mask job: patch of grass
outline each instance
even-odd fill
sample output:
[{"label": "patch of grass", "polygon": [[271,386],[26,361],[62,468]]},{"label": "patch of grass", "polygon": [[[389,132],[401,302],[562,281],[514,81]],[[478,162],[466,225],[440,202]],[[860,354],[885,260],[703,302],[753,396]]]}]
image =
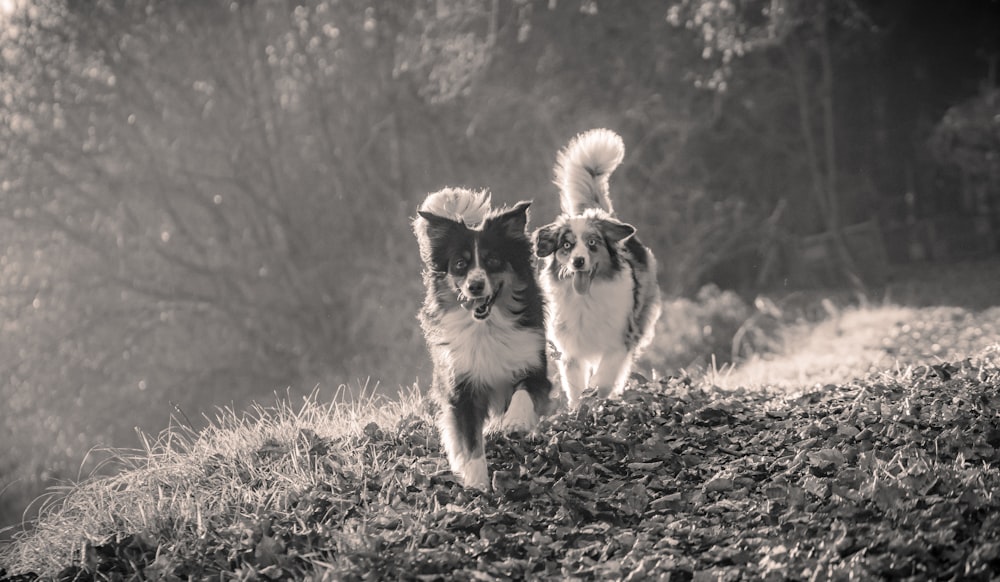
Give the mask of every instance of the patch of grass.
[{"label": "patch of grass", "polygon": [[706,382],[725,388],[745,387],[772,388],[785,391],[811,389],[816,386],[845,384],[871,373],[923,363],[955,360],[979,352],[1000,340],[1000,306],[976,312],[956,307],[919,308],[885,305],[829,310],[830,317],[817,323],[802,323],[781,329],[783,351],[755,353],[737,366],[716,367],[708,370]]},{"label": "patch of grass", "polygon": [[754,354],[738,366],[709,370],[709,381],[723,388],[750,387],[770,387],[784,389],[801,389],[821,385],[847,382],[880,366],[894,365],[894,360],[884,352],[881,340],[895,324],[915,318],[915,310],[901,307],[851,309],[833,313],[830,318],[815,324],[798,324],[782,330],[785,349],[777,353]]},{"label": "patch of grass", "polygon": [[660,319],[657,323],[657,332],[643,359],[642,364],[661,370],[687,370],[707,367],[713,357],[724,358],[728,362],[734,336],[738,330],[754,313],[754,308],[746,303],[740,296],[729,290],[720,290],[716,285],[706,285],[692,298],[669,298],[664,300]]},{"label": "patch of grass", "polygon": [[245,542],[253,541],[254,525],[245,531],[240,528],[267,519],[289,519],[299,497],[322,491],[329,504],[353,504],[352,500],[338,498],[337,490],[345,483],[362,481],[383,459],[364,454],[357,444],[382,427],[395,427],[402,418],[421,424],[428,411],[417,387],[392,400],[364,391],[359,398],[348,398],[344,392],[331,403],[322,404],[306,397],[298,408],[281,399],[273,409],[256,406],[246,415],[223,409],[214,424],[198,433],[173,428],[138,451],[117,451],[116,460],[123,468],[113,477],[98,478],[54,492],[59,500],[44,507],[36,524],[0,551],[0,562],[15,571],[31,571],[51,575],[74,563],[85,565],[94,563],[94,549],[111,540],[155,548],[157,555],[197,556],[215,544],[224,547],[228,536],[250,536]]}]

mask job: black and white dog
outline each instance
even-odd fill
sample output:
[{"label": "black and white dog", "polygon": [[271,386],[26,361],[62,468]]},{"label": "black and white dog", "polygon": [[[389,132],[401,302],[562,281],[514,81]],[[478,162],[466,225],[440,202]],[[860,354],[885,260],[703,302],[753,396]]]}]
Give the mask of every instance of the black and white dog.
[{"label": "black and white dog", "polygon": [[624,158],[624,144],[619,135],[607,129],[595,129],[577,136],[558,154],[554,179],[560,190],[562,213],[556,221],[537,230],[535,234],[536,255],[544,259],[540,269],[540,278],[549,309],[548,326],[549,338],[561,354],[559,362],[563,388],[571,408],[576,406],[583,391],[591,384],[603,398],[622,392],[634,361],[653,338],[655,325],[660,313],[660,296],[653,253],[636,238],[634,226],[616,219],[609,193],[609,177]]},{"label": "black and white dog", "polygon": [[424,267],[425,299],[419,318],[434,365],[432,393],[440,408],[439,428],[452,471],[463,478],[464,485],[488,490],[489,485],[484,446],[484,425],[488,417],[500,418],[502,428],[509,431],[529,431],[548,410],[552,385],[547,376],[543,299],[534,274],[531,242],[526,230],[530,202],[520,202],[512,208],[491,209],[489,194],[462,189],[446,189],[429,195],[421,205],[413,225]]}]

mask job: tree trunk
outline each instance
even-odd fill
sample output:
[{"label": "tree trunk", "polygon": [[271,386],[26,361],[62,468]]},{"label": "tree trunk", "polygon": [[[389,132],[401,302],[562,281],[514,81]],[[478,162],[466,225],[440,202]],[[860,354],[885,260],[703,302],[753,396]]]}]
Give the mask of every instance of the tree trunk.
[{"label": "tree trunk", "polygon": [[834,86],[833,67],[828,25],[829,21],[829,0],[823,0],[816,14],[821,71],[820,96],[822,111],[824,147],[826,217],[826,226],[832,240],[839,268],[853,288],[859,292],[866,292],[866,285],[858,274],[858,270],[849,248],[841,225],[839,192],[837,180],[838,172],[836,149],[836,132],[834,105]]}]

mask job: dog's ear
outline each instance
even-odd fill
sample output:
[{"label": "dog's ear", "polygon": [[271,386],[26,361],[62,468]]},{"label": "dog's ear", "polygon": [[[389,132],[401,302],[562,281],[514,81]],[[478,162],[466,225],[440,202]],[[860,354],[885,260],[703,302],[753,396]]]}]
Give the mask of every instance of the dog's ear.
[{"label": "dog's ear", "polygon": [[445,271],[447,267],[447,257],[443,255],[445,246],[443,242],[457,230],[464,227],[461,223],[424,211],[418,211],[418,217],[413,220],[413,229],[417,239],[421,260],[434,271]]},{"label": "dog's ear", "polygon": [[545,257],[551,255],[558,248],[559,228],[553,223],[540,228],[535,231],[533,236],[534,240],[535,253],[539,257]]},{"label": "dog's ear", "polygon": [[605,239],[612,243],[622,242],[635,234],[636,230],[632,225],[614,220],[605,219],[600,221],[599,226],[601,232]]},{"label": "dog's ear", "polygon": [[419,218],[415,221],[415,225],[419,223],[421,217],[425,223],[425,232],[430,239],[439,239],[447,236],[463,225],[451,219],[447,218],[425,211],[418,211]]},{"label": "dog's ear", "polygon": [[519,236],[525,235],[528,217],[528,208],[532,202],[526,201],[520,201],[513,207],[509,209],[505,209],[496,215],[491,217],[484,222],[483,229],[485,231],[493,228],[497,228],[508,235]]}]

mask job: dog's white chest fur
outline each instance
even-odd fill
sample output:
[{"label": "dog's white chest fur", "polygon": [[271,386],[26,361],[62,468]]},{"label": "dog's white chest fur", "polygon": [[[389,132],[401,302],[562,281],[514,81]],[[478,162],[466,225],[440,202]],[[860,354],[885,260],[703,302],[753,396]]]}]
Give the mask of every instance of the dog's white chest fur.
[{"label": "dog's white chest fur", "polygon": [[498,313],[483,321],[475,321],[465,310],[453,310],[442,318],[443,336],[449,339],[443,348],[451,360],[455,377],[466,377],[488,386],[513,385],[514,378],[525,370],[540,366],[544,343],[544,332],[540,329],[520,329],[513,320]]},{"label": "dog's white chest fur", "polygon": [[545,280],[544,283],[551,298],[549,324],[552,338],[561,352],[584,358],[600,355],[610,350],[621,348],[633,305],[633,286],[630,272],[626,267],[613,279],[593,281],[588,293],[580,295],[574,290],[570,280]]}]

